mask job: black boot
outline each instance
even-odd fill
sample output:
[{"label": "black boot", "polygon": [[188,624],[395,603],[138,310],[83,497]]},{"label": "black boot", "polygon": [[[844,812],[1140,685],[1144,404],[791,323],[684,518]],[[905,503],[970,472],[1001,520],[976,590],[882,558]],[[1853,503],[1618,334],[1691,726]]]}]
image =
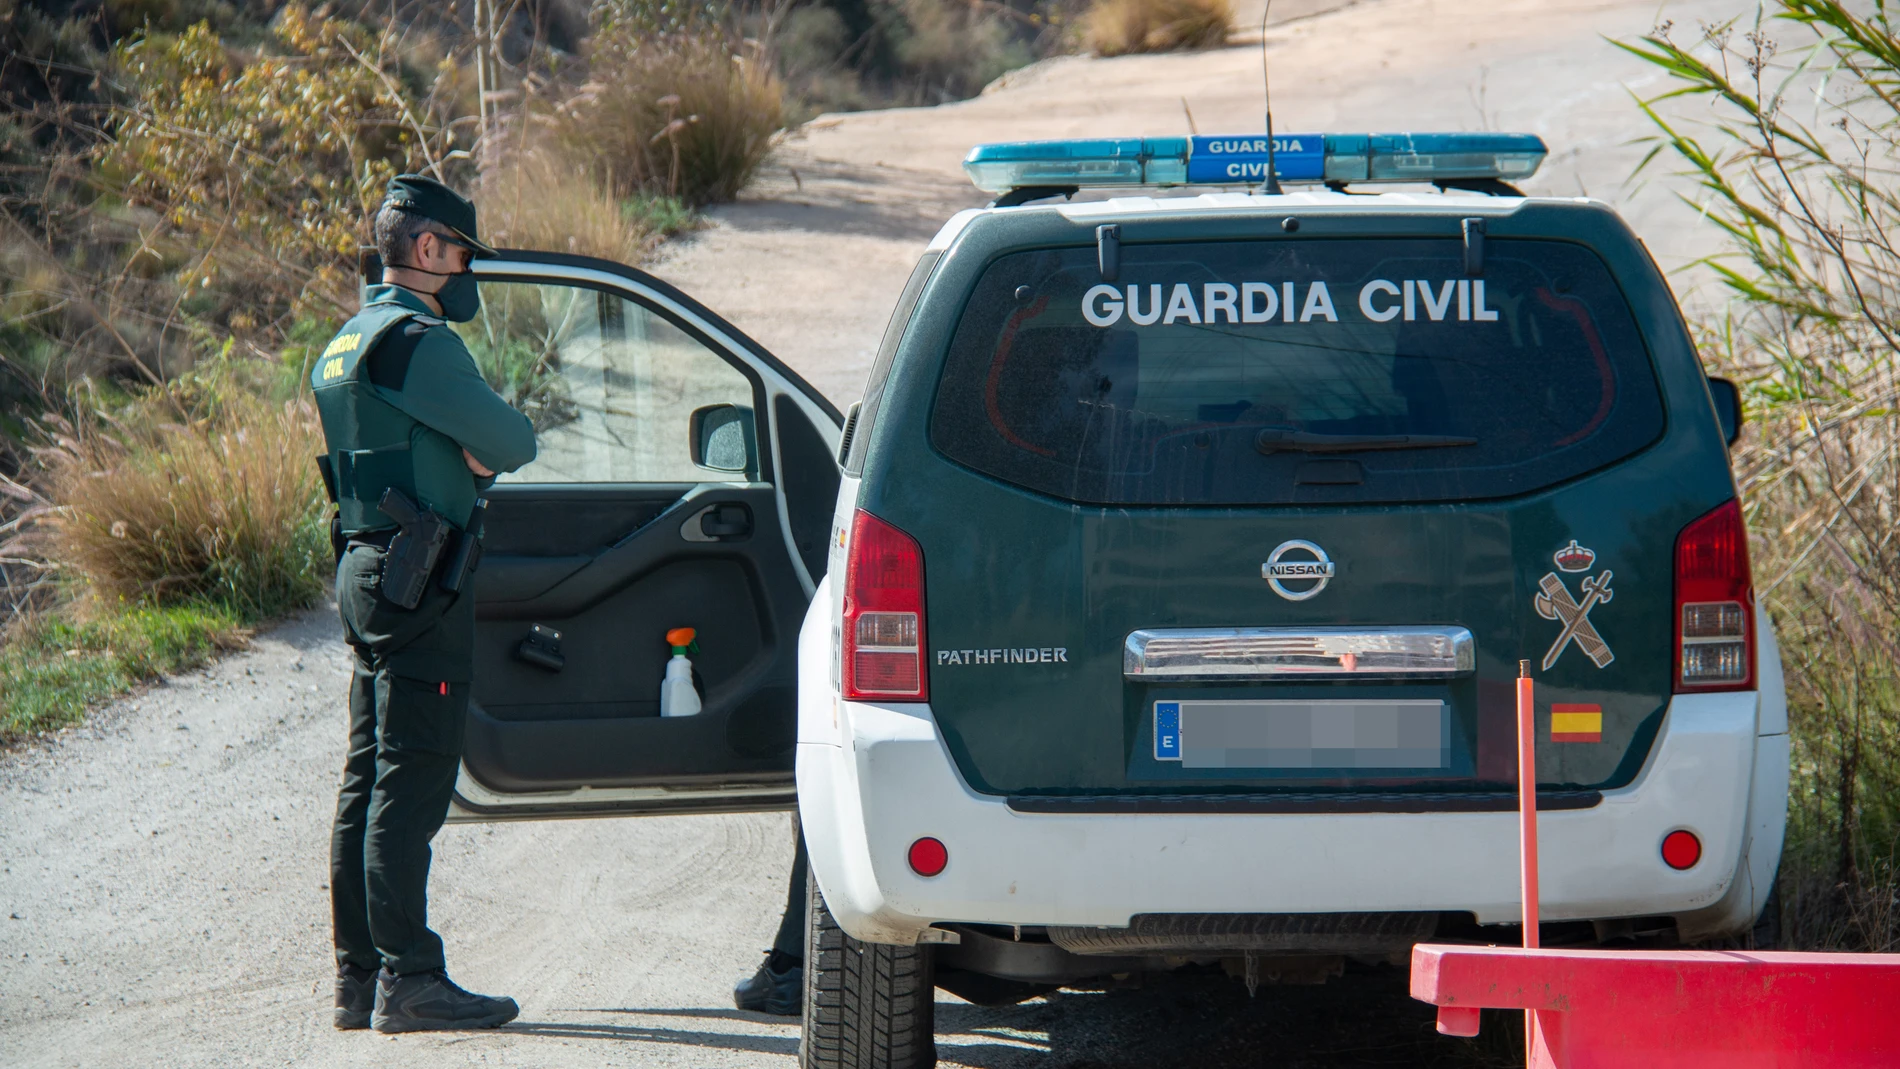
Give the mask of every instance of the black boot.
[{"label": "black boot", "polygon": [[338,965],[335,983],[335,1005],[333,1013],[333,1025],[340,1030],[369,1029],[371,1022],[371,1013],[375,1003],[377,970],[344,963]]},{"label": "black boot", "polygon": [[378,1033],[391,1033],[431,1030],[458,1030],[496,1027],[514,1019],[520,1011],[512,998],[484,996],[467,992],[448,979],[445,969],[397,976],[385,968],[377,976],[373,1026]]},{"label": "black boot", "polygon": [[765,960],[753,976],[734,987],[734,1001],[739,1009],[779,1016],[800,1016],[802,1011],[804,981],[802,960],[775,950],[768,953]]}]

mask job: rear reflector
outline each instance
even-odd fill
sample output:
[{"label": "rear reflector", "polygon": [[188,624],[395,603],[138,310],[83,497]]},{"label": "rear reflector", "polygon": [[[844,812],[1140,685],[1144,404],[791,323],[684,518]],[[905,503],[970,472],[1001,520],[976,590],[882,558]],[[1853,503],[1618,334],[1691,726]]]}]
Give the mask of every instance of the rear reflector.
[{"label": "rear reflector", "polygon": [[1685,526],[1677,540],[1675,558],[1675,692],[1745,691],[1754,685],[1755,637],[1753,633],[1753,598],[1746,529],[1738,499],[1730,501]]},{"label": "rear reflector", "polygon": [[913,842],[908,851],[908,862],[913,871],[922,876],[933,877],[941,873],[947,866],[947,848],[937,839],[930,837],[922,837]]},{"label": "rear reflector", "polygon": [[855,513],[845,572],[840,649],[842,690],[846,700],[927,701],[927,678],[924,667],[923,566],[920,545],[904,532],[861,509]]},{"label": "rear reflector", "polygon": [[1665,863],[1675,870],[1685,870],[1691,868],[1699,861],[1702,851],[1701,843],[1693,833],[1686,830],[1677,830],[1668,834],[1662,842],[1661,851]]}]

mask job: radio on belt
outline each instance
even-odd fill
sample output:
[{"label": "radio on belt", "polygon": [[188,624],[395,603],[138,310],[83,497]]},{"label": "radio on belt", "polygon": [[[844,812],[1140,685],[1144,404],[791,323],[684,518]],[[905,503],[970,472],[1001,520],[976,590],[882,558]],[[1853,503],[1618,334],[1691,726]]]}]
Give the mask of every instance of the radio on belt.
[{"label": "radio on belt", "polygon": [[[976,187],[995,194],[1035,186],[1095,188],[1121,186],[1228,185],[1265,183],[1268,173],[1268,139],[1264,134],[1159,138],[1087,139],[997,143],[975,146],[962,163]],[[1273,168],[1282,182],[1426,182],[1481,179],[1524,179],[1533,175],[1549,151],[1539,136],[1521,133],[1454,132],[1448,133],[1332,134],[1278,134],[1273,137]]]}]

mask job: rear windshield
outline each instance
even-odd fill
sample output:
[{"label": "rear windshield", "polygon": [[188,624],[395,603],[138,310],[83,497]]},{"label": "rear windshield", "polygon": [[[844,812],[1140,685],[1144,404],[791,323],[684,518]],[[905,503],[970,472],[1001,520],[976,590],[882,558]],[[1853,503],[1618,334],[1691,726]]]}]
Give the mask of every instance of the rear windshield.
[{"label": "rear windshield", "polygon": [[957,462],[1010,483],[1073,501],[1106,504],[1245,504],[1461,500],[1507,496],[1551,485],[1628,456],[1659,437],[1665,418],[1651,363],[1627,305],[1601,260],[1580,245],[1492,238],[1479,277],[1467,276],[1462,241],[1429,239],[1323,239],[1122,246],[1119,278],[1104,283],[1094,246],[1011,253],[990,265],[967,303],[942,375],[929,430],[936,449]]}]

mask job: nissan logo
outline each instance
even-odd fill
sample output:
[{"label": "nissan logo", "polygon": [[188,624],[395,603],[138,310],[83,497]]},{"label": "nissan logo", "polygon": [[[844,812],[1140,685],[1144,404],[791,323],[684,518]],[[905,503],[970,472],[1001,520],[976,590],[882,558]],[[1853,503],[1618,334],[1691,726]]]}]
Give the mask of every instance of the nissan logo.
[{"label": "nissan logo", "polygon": [[[1276,594],[1288,600],[1299,601],[1311,598],[1324,589],[1335,573],[1335,566],[1323,549],[1313,542],[1295,539],[1287,541],[1276,547],[1262,566],[1262,576]],[[1312,582],[1311,586],[1301,590],[1289,590],[1283,581]],[[1282,559],[1295,550],[1311,555],[1311,559]]]}]

